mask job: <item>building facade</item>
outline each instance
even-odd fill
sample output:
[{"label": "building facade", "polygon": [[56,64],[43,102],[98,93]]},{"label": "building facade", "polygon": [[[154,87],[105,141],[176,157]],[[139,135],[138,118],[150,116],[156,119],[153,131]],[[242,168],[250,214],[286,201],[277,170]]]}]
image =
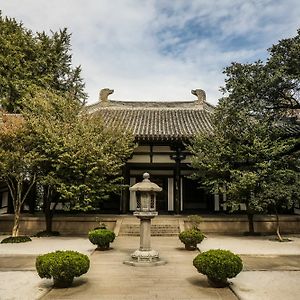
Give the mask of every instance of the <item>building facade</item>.
[{"label": "building facade", "polygon": [[[191,155],[187,150],[187,146],[192,138],[200,133],[212,132],[211,119],[214,107],[206,102],[204,90],[192,90],[192,94],[196,96],[195,101],[155,102],[137,101],[139,102],[109,100],[108,98],[114,91],[109,89],[102,89],[100,95],[98,103],[85,107],[85,113],[94,114],[100,114],[106,127],[120,126],[126,131],[130,132],[134,135],[137,146],[132,156],[120,172],[122,172],[125,186],[130,186],[142,180],[142,173],[147,172],[151,174],[151,180],[164,189],[157,196],[157,210],[162,214],[201,213],[220,211],[219,195],[211,195],[204,190],[199,183],[189,178],[192,173],[190,162]],[[111,195],[110,200],[104,201],[101,208],[101,212],[114,213],[128,213],[134,211],[136,207],[136,200],[135,193],[126,188],[121,195]],[[7,186],[0,183],[0,213],[13,212],[12,201]],[[35,208],[34,194],[31,201],[24,206],[25,210],[33,212]]]},{"label": "building facade", "polygon": [[[105,125],[110,127],[120,126],[133,134],[138,145],[133,154],[123,169],[124,183],[130,186],[142,180],[142,174],[146,171],[150,173],[151,180],[163,188],[162,192],[157,195],[157,208],[160,213],[175,214],[196,212],[209,212],[219,210],[219,197],[208,193],[195,182],[188,177],[192,172],[190,165],[190,154],[186,148],[191,138],[200,133],[212,132],[211,119],[214,107],[205,101],[205,92],[201,90],[193,90],[192,92],[197,98],[193,101],[161,102],[149,102],[141,101],[137,102],[109,100],[108,97],[114,90],[105,89],[100,91],[100,98],[98,103],[87,107],[88,113],[101,115]],[[123,213],[134,211],[136,207],[135,193],[124,190],[119,200],[113,199],[113,201],[104,203],[104,209],[119,210]]]}]

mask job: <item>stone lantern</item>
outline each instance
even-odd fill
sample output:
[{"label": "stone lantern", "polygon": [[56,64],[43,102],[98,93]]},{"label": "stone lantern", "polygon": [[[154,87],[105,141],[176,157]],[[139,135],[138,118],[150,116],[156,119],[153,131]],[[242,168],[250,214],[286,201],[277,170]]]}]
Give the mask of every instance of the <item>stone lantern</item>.
[{"label": "stone lantern", "polygon": [[160,265],[166,263],[160,260],[158,251],[151,249],[151,219],[158,215],[158,213],[156,210],[156,192],[162,191],[162,188],[157,185],[149,180],[150,176],[148,173],[143,173],[143,181],[136,184],[129,188],[130,191],[136,192],[136,196],[137,206],[136,211],[132,214],[140,219],[140,247],[136,251],[131,254],[132,260],[123,262],[126,264],[135,265]]}]

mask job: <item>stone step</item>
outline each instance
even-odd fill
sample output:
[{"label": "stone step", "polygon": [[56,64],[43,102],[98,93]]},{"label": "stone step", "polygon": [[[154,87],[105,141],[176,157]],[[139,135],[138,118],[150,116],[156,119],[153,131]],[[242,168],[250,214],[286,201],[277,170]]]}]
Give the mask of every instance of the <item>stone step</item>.
[{"label": "stone step", "polygon": [[[151,235],[154,236],[177,236],[179,233],[179,226],[177,225],[168,225],[170,224],[164,225],[158,225],[152,224],[151,227]],[[120,227],[119,235],[124,236],[139,236],[140,234],[140,228],[138,224],[122,224],[121,229]]]}]

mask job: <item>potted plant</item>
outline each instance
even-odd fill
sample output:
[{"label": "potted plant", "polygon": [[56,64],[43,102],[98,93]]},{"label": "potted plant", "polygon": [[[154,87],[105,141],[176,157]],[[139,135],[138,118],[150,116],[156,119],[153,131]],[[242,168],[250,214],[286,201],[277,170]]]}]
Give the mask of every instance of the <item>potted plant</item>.
[{"label": "potted plant", "polygon": [[71,286],[73,281],[74,277],[78,277],[84,274],[88,271],[90,265],[90,261],[88,256],[75,251],[68,250],[66,251],[57,251],[38,256],[36,259],[36,269],[40,277],[49,279],[53,278],[54,286],[62,288]]},{"label": "potted plant", "polygon": [[238,275],[242,270],[243,266],[241,258],[230,251],[218,249],[214,249],[202,253],[196,256],[193,261],[193,265],[195,266],[199,273],[206,275],[210,284],[214,287],[224,287],[228,286],[227,278],[232,278]]},{"label": "potted plant", "polygon": [[198,229],[192,228],[194,229],[190,229],[182,231],[179,235],[179,238],[181,242],[185,244],[185,249],[188,250],[193,250],[197,249],[197,244],[202,242],[202,241],[205,237],[205,235]]},{"label": "potted plant", "polygon": [[114,241],[115,237],[115,233],[113,231],[106,229],[97,229],[95,230],[91,230],[88,235],[88,237],[91,243],[97,245],[99,250],[105,250],[109,249],[109,244]]}]

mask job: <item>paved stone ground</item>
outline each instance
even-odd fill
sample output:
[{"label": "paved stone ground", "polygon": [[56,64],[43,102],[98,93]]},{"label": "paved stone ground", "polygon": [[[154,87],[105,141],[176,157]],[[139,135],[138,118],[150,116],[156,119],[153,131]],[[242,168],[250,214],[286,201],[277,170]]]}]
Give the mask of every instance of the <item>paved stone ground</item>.
[{"label": "paved stone ground", "polygon": [[296,300],[300,299],[300,289],[299,285],[300,279],[300,271],[249,271],[240,273],[235,279],[231,279],[233,283],[231,288],[238,296],[239,300]]},{"label": "paved stone ground", "polygon": [[[268,237],[234,237],[209,235],[207,239],[199,245],[201,251],[207,250],[211,248],[226,248],[240,254],[244,263],[244,271],[231,281],[230,289],[213,289],[207,283],[206,277],[198,273],[192,265],[192,260],[198,253],[183,250],[183,246],[176,237],[152,237],[153,248],[159,250],[162,258],[169,262],[163,266],[143,268],[129,266],[122,263],[139,245],[139,237],[118,237],[112,245],[112,249],[104,252],[98,251],[92,252],[95,247],[84,238],[73,238],[67,237],[33,239],[32,243],[0,245],[0,300],[63,299],[124,299],[128,300],[159,299],[224,299],[233,300],[240,299],[245,300],[276,299],[294,300],[299,299],[300,291],[300,236],[292,237],[293,242],[285,243],[272,242]],[[73,286],[68,289],[52,289],[52,280],[40,279],[34,270],[35,256],[38,254],[53,251],[58,249],[73,249],[91,255],[91,268],[87,274],[75,280]]]}]

